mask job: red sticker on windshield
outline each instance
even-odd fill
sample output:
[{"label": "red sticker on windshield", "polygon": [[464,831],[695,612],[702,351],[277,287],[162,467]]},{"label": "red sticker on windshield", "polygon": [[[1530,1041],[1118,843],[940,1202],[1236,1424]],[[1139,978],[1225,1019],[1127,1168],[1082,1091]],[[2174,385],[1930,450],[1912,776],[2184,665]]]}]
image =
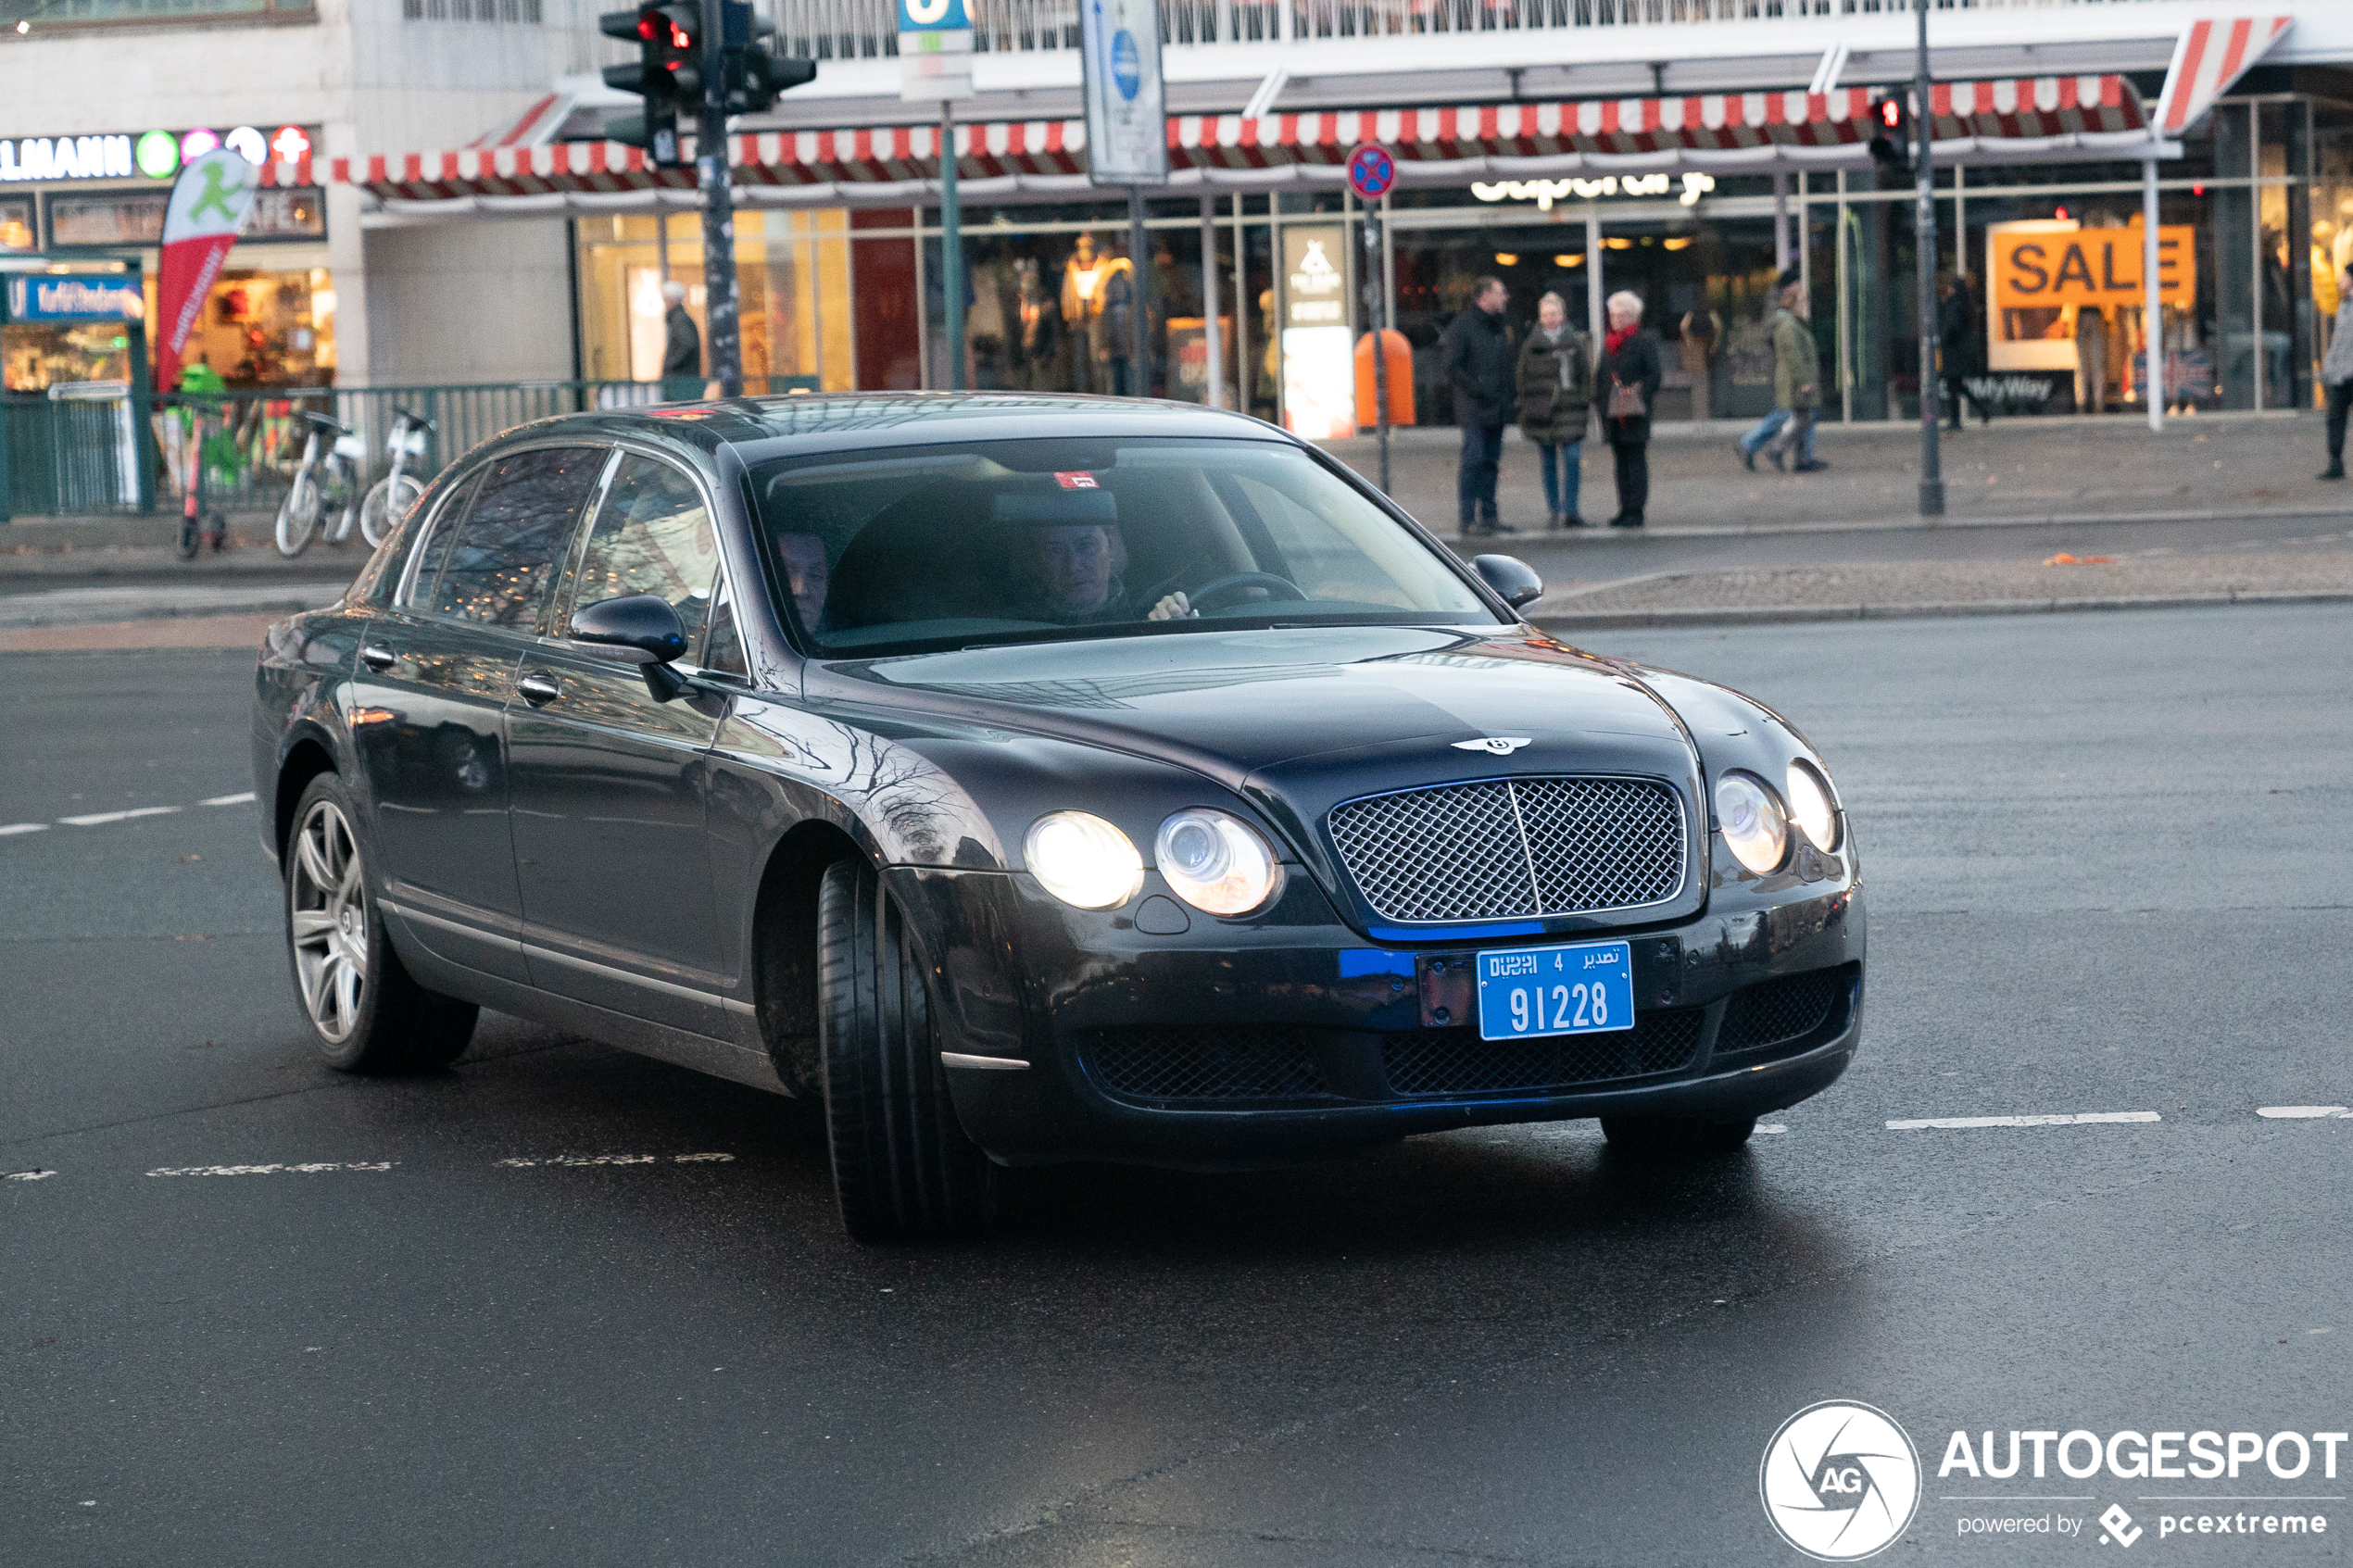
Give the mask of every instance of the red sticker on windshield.
[{"label": "red sticker on windshield", "polygon": [[1101,488],[1091,471],[1055,471],[1054,476],[1060,486],[1065,489],[1079,489],[1091,490]]}]

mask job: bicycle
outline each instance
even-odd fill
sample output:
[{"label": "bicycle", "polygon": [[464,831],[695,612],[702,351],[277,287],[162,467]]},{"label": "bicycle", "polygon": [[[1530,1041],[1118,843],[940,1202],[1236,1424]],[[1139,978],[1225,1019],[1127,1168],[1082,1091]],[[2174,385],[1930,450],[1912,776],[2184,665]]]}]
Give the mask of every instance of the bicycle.
[{"label": "bicycle", "polygon": [[180,558],[193,561],[208,544],[217,553],[226,550],[226,518],[216,509],[208,517],[204,510],[205,434],[203,419],[208,410],[220,414],[226,429],[226,408],[220,401],[180,395],[158,399],[160,406],[185,409],[190,428],[184,443],[187,458],[182,521],[177,543]]},{"label": "bicycle", "polygon": [[309,426],[301,462],[276,517],[275,538],[279,553],[290,558],[299,556],[321,528],[322,517],[329,518],[326,533],[329,544],[339,545],[349,536],[356,503],[356,460],[365,457],[365,440],[327,416],[305,411],[296,416]]},{"label": "bicycle", "polygon": [[389,473],[370,489],[359,509],[359,525],[364,538],[371,546],[378,546],[423,495],[423,483],[406,471],[409,459],[424,458],[427,435],[437,431],[435,421],[396,406],[394,427],[385,438],[385,450],[393,464]]}]

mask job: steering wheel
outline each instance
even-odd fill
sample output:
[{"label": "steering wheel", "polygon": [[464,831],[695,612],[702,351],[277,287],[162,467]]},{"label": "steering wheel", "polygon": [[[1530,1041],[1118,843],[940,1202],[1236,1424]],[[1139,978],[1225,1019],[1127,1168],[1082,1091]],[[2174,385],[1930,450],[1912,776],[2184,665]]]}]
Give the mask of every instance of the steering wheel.
[{"label": "steering wheel", "polygon": [[1303,601],[1308,597],[1296,584],[1286,579],[1270,573],[1256,571],[1244,571],[1223,576],[1188,593],[1188,602],[1197,612],[1210,608],[1212,598],[1252,586],[1265,589],[1273,599]]}]

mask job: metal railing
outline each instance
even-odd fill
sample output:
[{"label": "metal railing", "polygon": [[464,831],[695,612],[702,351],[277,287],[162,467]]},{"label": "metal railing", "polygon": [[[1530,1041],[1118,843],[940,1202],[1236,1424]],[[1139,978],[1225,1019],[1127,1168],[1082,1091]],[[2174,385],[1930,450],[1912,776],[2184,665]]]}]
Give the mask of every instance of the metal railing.
[{"label": "metal railing", "polygon": [[[464,385],[240,390],[208,395],[201,431],[207,508],[232,513],[274,512],[298,467],[308,434],[301,413],[322,413],[361,434],[368,448],[360,483],[371,483],[386,470],[385,442],[402,408],[434,422],[422,458],[411,459],[408,470],[426,480],[481,443],[524,423],[560,414],[650,405],[663,400],[661,383],[564,381]],[[187,478],[191,429],[186,412],[174,407],[148,410],[144,441],[132,398],[118,393],[105,397],[7,396],[0,405],[0,520],[12,516],[82,516],[138,511],[143,465],[149,480],[145,504],[165,510],[177,508]],[[812,390],[809,378],[747,378],[748,395]]]},{"label": "metal railing", "polygon": [[[1910,13],[1912,0],[1165,0],[1162,11],[1164,44],[1210,44],[1516,31],[1566,31],[1612,27],[1818,19]],[[769,0],[783,53],[819,59],[868,58],[897,54],[897,0]],[[992,52],[1031,52],[1079,48],[1078,0],[968,0],[978,50]],[[2155,0],[1932,0],[1937,11],[2007,11],[2144,3]]]}]

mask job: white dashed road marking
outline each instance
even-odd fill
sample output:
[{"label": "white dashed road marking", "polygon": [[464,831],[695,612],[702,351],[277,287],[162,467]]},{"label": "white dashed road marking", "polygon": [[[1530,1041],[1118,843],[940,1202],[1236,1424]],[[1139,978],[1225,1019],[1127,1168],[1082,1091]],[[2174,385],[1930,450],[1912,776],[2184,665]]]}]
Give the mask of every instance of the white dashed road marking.
[{"label": "white dashed road marking", "polygon": [[2283,1120],[2325,1119],[2353,1119],[2353,1110],[2345,1106],[2281,1106],[2259,1108],[2256,1114],[2262,1118]]},{"label": "white dashed road marking", "polygon": [[198,804],[208,807],[229,806],[254,802],[257,798],[256,792],[248,791],[243,793],[221,796],[202,800]]},{"label": "white dashed road marking", "polygon": [[365,1162],[337,1162],[277,1163],[160,1168],[145,1173],[152,1177],[188,1176],[231,1176],[274,1173],[316,1173],[346,1171],[361,1172],[384,1172],[394,1168],[398,1161]]},{"label": "white dashed road marking", "polygon": [[2136,1111],[1892,1120],[1884,1123],[1889,1130],[1966,1130],[1985,1128],[2156,1123],[2161,1120],[2158,1111]]},{"label": "white dashed road marking", "polygon": [[0,1179],[29,1182],[46,1179],[57,1174],[56,1171],[36,1168],[29,1171],[5,1173]]},{"label": "white dashed road marking", "polygon": [[[508,1158],[496,1161],[497,1166],[508,1168],[621,1166],[658,1163],[661,1157],[649,1154],[637,1155],[563,1155],[535,1159],[526,1158]],[[736,1159],[732,1154],[716,1152],[684,1153],[670,1157],[672,1163],[731,1162]]]},{"label": "white dashed road marking", "polygon": [[179,812],[182,808],[176,806],[161,806],[68,817],[57,819],[61,823],[78,826],[90,826],[139,818]]},{"label": "white dashed road marking", "polygon": [[20,822],[8,824],[0,824],[0,836],[34,833],[46,830],[50,824],[44,822]]}]

